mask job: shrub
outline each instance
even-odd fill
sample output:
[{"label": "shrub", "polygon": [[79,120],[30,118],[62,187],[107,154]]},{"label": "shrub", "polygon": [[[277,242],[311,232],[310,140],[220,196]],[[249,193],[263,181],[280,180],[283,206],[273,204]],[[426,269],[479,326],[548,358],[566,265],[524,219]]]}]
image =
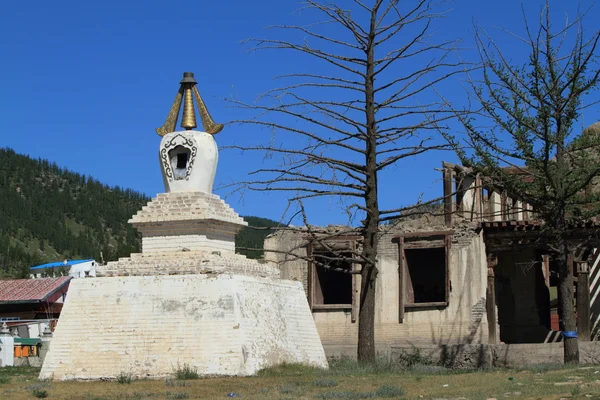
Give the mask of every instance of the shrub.
[{"label": "shrub", "polygon": [[48,391],[44,389],[41,389],[37,388],[32,390],[32,395],[37,398],[44,398],[48,397]]},{"label": "shrub", "polygon": [[121,384],[131,384],[133,379],[132,380],[132,375],[121,372],[117,377],[117,382]]},{"label": "shrub", "polygon": [[175,370],[175,378],[178,380],[186,380],[199,379],[200,376],[196,368],[186,363],[182,365],[178,364]]}]

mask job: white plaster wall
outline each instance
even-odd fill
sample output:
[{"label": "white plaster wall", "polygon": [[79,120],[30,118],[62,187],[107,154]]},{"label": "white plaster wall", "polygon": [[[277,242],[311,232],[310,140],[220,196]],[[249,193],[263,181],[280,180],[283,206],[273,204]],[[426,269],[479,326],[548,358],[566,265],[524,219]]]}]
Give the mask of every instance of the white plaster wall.
[{"label": "white plaster wall", "polygon": [[230,375],[246,375],[255,373],[257,369],[285,361],[303,363],[326,367],[327,363],[301,284],[294,282],[226,274],[214,276],[200,275],[140,276],[87,279],[73,281],[39,378],[57,380],[114,378],[123,372],[139,377],[160,377],[172,374],[178,365],[189,364],[203,374]]},{"label": "white plaster wall", "polygon": [[88,262],[81,263],[71,266],[69,273],[69,275],[75,278],[83,278],[87,276],[92,277],[96,276],[96,261],[90,261]]},{"label": "white plaster wall", "polygon": [[463,217],[472,220],[477,216],[478,211],[475,206],[475,178],[471,176],[464,176],[462,182],[462,190],[464,190],[462,199],[461,203],[462,213]]},{"label": "white plaster wall", "polygon": [[213,250],[220,251],[235,252],[235,247],[234,236],[230,241],[229,239],[223,240],[209,239],[204,235],[173,235],[171,236],[155,236],[142,238],[142,252],[146,253],[170,251],[181,251],[181,249],[196,250]]},{"label": "white plaster wall", "polygon": [[[164,135],[161,141],[159,153],[159,158],[166,192],[189,192],[198,191],[211,194],[218,161],[218,149],[214,136],[204,132],[190,130],[174,132]],[[178,146],[182,146],[190,150],[192,155],[188,162],[189,168],[189,175],[184,179],[175,179],[175,175],[171,163],[171,158],[168,152]]]},{"label": "white plaster wall", "polygon": [[281,231],[267,237],[264,242],[264,258],[267,264],[280,269],[281,273],[281,278],[301,282],[308,296],[307,288],[308,286],[307,279],[307,266],[306,257],[307,255],[306,242],[303,238],[293,235],[287,235]]},{"label": "white plaster wall", "polygon": [[491,195],[490,200],[492,204],[492,216],[490,219],[494,221],[498,221],[502,220],[501,200],[501,196],[498,192],[494,191]]},{"label": "white plaster wall", "polygon": [[13,366],[14,364],[14,338],[11,336],[0,336],[0,367]]},{"label": "white plaster wall", "polygon": [[[406,308],[403,322],[399,323],[399,304],[398,245],[391,240],[395,233],[383,234],[380,239],[378,268],[379,272],[376,290],[376,343],[381,348],[394,344],[416,344],[486,343],[488,338],[485,308],[487,280],[487,264],[482,234],[456,238],[450,249],[450,269],[451,291],[449,295],[449,305],[443,309],[431,308]],[[321,339],[329,354],[338,354],[338,348],[352,348],[356,345],[358,330],[358,322],[352,322],[350,310],[314,310],[313,314]],[[302,280],[306,282],[307,263],[303,261],[282,262],[279,255],[282,276],[297,275],[304,273]],[[284,240],[274,235],[265,241],[265,246],[281,249],[300,246],[301,242],[293,243],[286,235]],[[351,350],[346,354],[351,354],[355,350]]]}]

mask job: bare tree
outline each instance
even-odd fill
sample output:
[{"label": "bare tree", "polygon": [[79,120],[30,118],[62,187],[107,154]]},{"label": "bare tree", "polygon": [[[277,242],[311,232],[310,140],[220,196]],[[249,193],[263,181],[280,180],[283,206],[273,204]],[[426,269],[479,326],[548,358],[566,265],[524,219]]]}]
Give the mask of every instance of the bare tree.
[{"label": "bare tree", "polygon": [[[431,28],[435,20],[444,17],[445,12],[437,11],[444,1],[419,0],[409,3],[401,3],[396,0],[356,0],[335,4],[308,0],[300,10],[303,16],[320,18],[318,22],[305,25],[273,26],[279,38],[249,39],[253,50],[270,49],[298,56],[297,70],[278,77],[285,84],[263,94],[256,103],[249,104],[238,100],[231,100],[235,105],[257,113],[250,119],[235,122],[264,127],[270,136],[268,142],[254,146],[232,146],[241,150],[264,152],[276,161],[275,166],[265,167],[252,172],[250,180],[241,183],[242,187],[262,191],[285,191],[290,193],[289,202],[299,209],[306,226],[309,220],[304,206],[308,201],[324,197],[337,197],[350,220],[359,216],[358,231],[362,239],[360,250],[353,255],[351,261],[360,266],[360,281],[358,359],[362,362],[373,362],[375,358],[374,325],[378,243],[380,223],[397,217],[403,209],[381,210],[378,195],[380,173],[400,162],[428,151],[447,148],[447,143],[436,138],[436,129],[450,116],[433,93],[433,86],[458,73],[460,63],[455,57],[456,41],[451,39],[438,40]],[[324,237],[314,234],[315,239]]]},{"label": "bare tree", "polygon": [[490,183],[531,205],[537,216],[545,222],[543,235],[556,262],[559,275],[560,312],[567,333],[564,338],[564,358],[566,363],[578,363],[579,357],[573,301],[573,282],[568,257],[580,243],[569,240],[570,225],[576,219],[585,219],[597,213],[597,197],[592,190],[586,190],[600,171],[597,160],[600,138],[597,134],[580,135],[582,112],[594,103],[586,102],[586,95],[599,86],[600,73],[596,53],[600,32],[596,31],[587,38],[584,33],[582,15],[554,30],[552,25],[549,5],[547,1],[537,24],[533,24],[525,18],[525,34],[521,36],[506,32],[529,51],[527,59],[517,63],[509,57],[519,48],[513,45],[504,50],[480,27],[476,25],[476,40],[481,62],[481,78],[470,80],[469,91],[477,111],[466,118],[463,110],[457,113],[465,133],[463,141],[450,138],[462,162],[490,179]]}]

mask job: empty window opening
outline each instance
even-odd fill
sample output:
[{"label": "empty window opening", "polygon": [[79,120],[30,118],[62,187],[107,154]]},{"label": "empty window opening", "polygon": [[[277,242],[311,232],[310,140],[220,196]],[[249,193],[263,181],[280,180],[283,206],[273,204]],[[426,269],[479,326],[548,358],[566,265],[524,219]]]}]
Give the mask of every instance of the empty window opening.
[{"label": "empty window opening", "polygon": [[188,171],[189,161],[191,153],[189,149],[182,146],[178,146],[169,152],[169,154],[171,161],[171,165],[173,172],[174,179],[177,180],[185,179]]},{"label": "empty window opening", "polygon": [[314,252],[315,261],[312,275],[313,298],[313,305],[352,305],[352,300],[352,264],[339,258],[351,258],[352,254],[339,254],[320,252]]},{"label": "empty window opening", "polygon": [[445,248],[426,248],[421,249],[405,249],[407,269],[407,294],[406,299],[407,303],[434,303],[446,301],[446,273]]},{"label": "empty window opening", "polygon": [[452,232],[437,232],[405,233],[393,239],[399,246],[399,321],[403,322],[406,307],[412,308],[423,307],[447,307],[449,303],[449,293],[451,289],[448,263]]}]

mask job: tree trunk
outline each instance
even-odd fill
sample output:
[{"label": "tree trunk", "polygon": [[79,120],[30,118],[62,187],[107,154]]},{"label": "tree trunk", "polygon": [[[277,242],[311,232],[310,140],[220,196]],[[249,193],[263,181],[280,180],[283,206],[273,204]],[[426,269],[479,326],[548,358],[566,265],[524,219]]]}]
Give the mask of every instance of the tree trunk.
[{"label": "tree trunk", "polygon": [[573,298],[574,300],[573,287],[572,270],[571,266],[572,262],[569,256],[569,251],[563,238],[559,238],[559,253],[557,256],[557,262],[559,270],[559,283],[558,290],[560,294],[559,299],[559,304],[560,314],[562,315],[565,334],[563,335],[564,351],[564,360],[565,364],[579,364],[579,352],[578,337],[570,337],[567,332],[576,332],[577,328]]},{"label": "tree trunk", "polygon": [[358,361],[362,363],[374,363],[376,359],[375,342],[375,294],[378,269],[376,264],[378,248],[379,220],[378,186],[377,181],[377,128],[375,116],[374,69],[375,63],[374,54],[377,7],[373,8],[371,16],[369,44],[366,50],[365,98],[366,135],[365,164],[366,189],[364,194],[366,216],[363,227],[363,235],[364,239],[362,253],[362,257],[365,262],[362,267],[357,355]]},{"label": "tree trunk", "polygon": [[362,270],[361,275],[361,301],[359,315],[358,345],[357,354],[358,361],[362,363],[374,363],[376,359],[374,330],[375,308],[375,296],[377,269],[376,267],[369,267],[365,266]]}]

